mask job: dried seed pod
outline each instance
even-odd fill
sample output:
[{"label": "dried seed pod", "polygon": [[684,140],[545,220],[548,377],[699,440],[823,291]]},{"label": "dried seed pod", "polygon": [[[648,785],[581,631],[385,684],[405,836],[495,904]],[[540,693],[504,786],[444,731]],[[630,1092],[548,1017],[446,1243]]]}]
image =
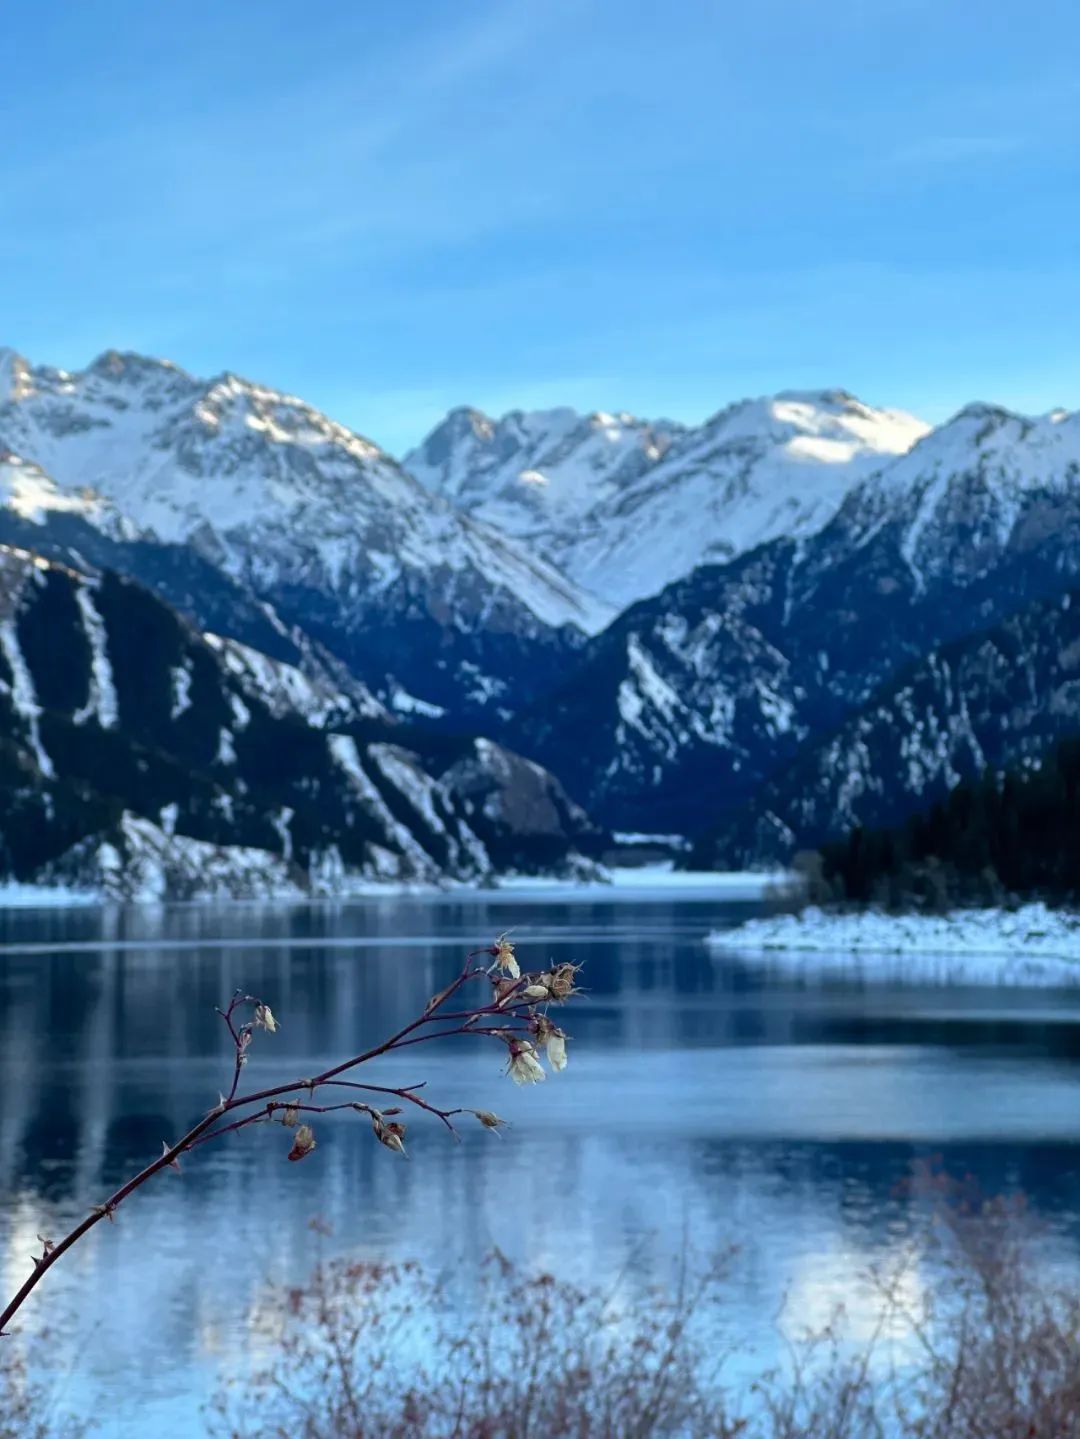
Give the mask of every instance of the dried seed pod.
[{"label": "dried seed pod", "polygon": [[289,1161],[296,1161],[304,1159],[308,1154],[316,1148],[316,1140],[312,1130],[307,1124],[302,1124],[295,1131],[292,1147],[289,1152],[288,1157]]}]

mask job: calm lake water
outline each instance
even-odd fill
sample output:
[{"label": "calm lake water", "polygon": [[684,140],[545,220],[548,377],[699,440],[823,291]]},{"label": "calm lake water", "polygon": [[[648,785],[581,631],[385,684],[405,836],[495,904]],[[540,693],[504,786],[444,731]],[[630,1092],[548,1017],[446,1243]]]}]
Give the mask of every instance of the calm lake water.
[{"label": "calm lake water", "polygon": [[318,1121],[319,1150],[302,1165],[286,1164],[287,1133],[267,1126],[212,1144],[157,1179],[59,1264],[23,1313],[29,1327],[48,1315],[57,1409],[97,1413],[104,1436],[187,1436],[202,1433],[200,1407],[222,1371],[244,1364],[249,1310],[267,1281],[300,1278],[325,1253],[418,1258],[450,1276],[495,1246],[571,1277],[608,1277],[628,1269],[631,1283],[648,1283],[687,1242],[702,1252],[740,1241],[726,1321],[762,1357],[774,1351],[778,1308],[812,1324],[845,1297],[858,1320],[863,1273],[904,1244],[911,1218],[903,1183],[914,1160],[940,1154],[951,1172],[973,1171],[988,1191],[1024,1190],[1068,1257],[1080,1248],[1080,992],[865,982],[855,973],[819,982],[708,953],[703,935],[761,908],[717,895],[562,897],[508,894],[392,898],[314,907],[248,906],[0,913],[0,1248],[5,1292],[23,1281],[38,1232],[56,1235],[196,1119],[228,1084],[229,1051],[213,1007],[239,986],[266,997],[282,1022],[278,1037],[259,1036],[246,1078],[251,1087],[317,1071],[393,1031],[452,975],[464,951],[512,927],[525,964],[579,960],[589,995],[565,1014],[572,1038],[568,1071],[521,1092],[502,1076],[496,1048],[456,1039],[384,1062],[380,1075],[398,1084],[425,1077],[436,1099],[494,1109],[513,1123],[503,1140],[469,1127],[456,1146],[436,1122],[410,1124],[410,1161],[386,1153],[356,1118]]}]

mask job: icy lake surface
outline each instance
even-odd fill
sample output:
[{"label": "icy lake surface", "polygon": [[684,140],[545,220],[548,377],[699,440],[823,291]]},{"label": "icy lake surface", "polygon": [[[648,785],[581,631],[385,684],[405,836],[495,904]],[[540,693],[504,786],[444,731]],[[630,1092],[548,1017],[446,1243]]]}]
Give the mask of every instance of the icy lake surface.
[{"label": "icy lake surface", "polygon": [[1065,1257],[1080,1252],[1080,997],[1077,986],[1000,986],[976,976],[963,982],[850,957],[825,973],[706,946],[705,935],[762,911],[737,885],[682,889],[401,896],[330,905],[0,911],[0,1247],[5,1291],[22,1282],[39,1233],[58,1234],[215,1101],[228,1066],[214,1005],[239,985],[265,996],[281,1020],[279,1036],[259,1038],[247,1078],[256,1085],[315,1071],[379,1038],[418,1010],[472,945],[513,927],[523,961],[580,960],[589,995],[565,1017],[571,1037],[568,1071],[526,1092],[513,1089],[491,1051],[471,1047],[416,1051],[383,1067],[403,1082],[426,1077],[436,1098],[495,1109],[513,1124],[502,1140],[474,1129],[455,1146],[437,1124],[411,1126],[409,1163],[378,1147],[358,1121],[320,1122],[318,1151],[302,1165],[286,1164],[284,1131],[260,1128],[209,1146],[154,1182],[56,1268],[25,1313],[30,1325],[47,1316],[57,1334],[52,1359],[58,1408],[96,1412],[102,1436],[199,1435],[201,1405],[223,1372],[244,1365],[249,1310],[267,1281],[301,1278],[322,1253],[419,1258],[453,1279],[493,1246],[580,1279],[626,1273],[645,1286],[686,1241],[703,1253],[737,1239],[742,1246],[723,1320],[768,1359],[782,1295],[803,1323],[825,1318],[840,1296],[859,1314],[862,1273],[905,1243],[911,1214],[903,1185],[913,1160],[939,1154],[948,1169],[974,1172],[988,1191],[1022,1190],[1050,1224]]}]

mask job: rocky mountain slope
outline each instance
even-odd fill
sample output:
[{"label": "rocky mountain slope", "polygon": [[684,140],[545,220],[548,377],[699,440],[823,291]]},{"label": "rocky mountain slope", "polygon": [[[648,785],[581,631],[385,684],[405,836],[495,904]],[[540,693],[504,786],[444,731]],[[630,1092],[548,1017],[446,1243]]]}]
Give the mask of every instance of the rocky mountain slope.
[{"label": "rocky mountain slope", "polygon": [[789,859],[796,847],[815,847],[852,829],[890,827],[944,797],[957,782],[1039,760],[1057,740],[1080,732],[1080,590],[1069,590],[1059,597],[1035,603],[994,628],[938,648],[886,684],[836,732],[803,746],[792,765],[765,784],[732,820],[700,841],[693,860],[706,866]]},{"label": "rocky mountain slope", "polygon": [[433,492],[450,497],[468,513],[532,543],[570,578],[622,608],[686,576],[699,564],[725,561],[778,536],[792,538],[813,533],[830,519],[851,489],[873,469],[910,449],[929,427],[901,411],[874,409],[843,391],[791,392],[731,405],[698,427],[687,428],[664,421],[649,423],[624,414],[581,416],[570,410],[509,414],[497,422],[473,410],[455,410],[403,464]]},{"label": "rocky mountain slope", "polygon": [[0,353],[0,448],[37,468],[53,489],[23,480],[9,491],[11,512],[55,526],[58,519],[79,519],[111,540],[140,545],[149,584],[157,578],[146,547],[204,562],[256,603],[269,604],[285,627],[298,627],[379,691],[417,696],[430,705],[453,709],[488,700],[495,691],[539,688],[564,665],[567,656],[611,617],[611,610],[524,547],[429,492],[378,447],[293,397],[229,374],[204,382],[165,362],[109,351],[78,373],[34,366],[8,351]]},{"label": "rocky mountain slope", "polygon": [[545,702],[523,710],[507,728],[512,742],[554,768],[592,812],[631,827],[703,830],[722,823],[793,759],[799,746],[835,731],[886,682],[942,644],[986,629],[1039,598],[1055,597],[1080,578],[1080,417],[1060,414],[1036,421],[973,405],[854,489],[824,529],[802,540],[773,540],[723,566],[707,566],[630,609],[586,648],[573,674]]},{"label": "rocky mountain slope", "polygon": [[470,878],[496,870],[560,866],[596,844],[599,835],[546,771],[486,741],[423,735],[389,719],[380,708],[231,641],[203,636],[148,590],[109,571],[92,578],[26,552],[0,546],[0,871],[15,879],[73,883],[122,897],[158,898],[205,894],[305,893],[337,890],[360,879]]}]

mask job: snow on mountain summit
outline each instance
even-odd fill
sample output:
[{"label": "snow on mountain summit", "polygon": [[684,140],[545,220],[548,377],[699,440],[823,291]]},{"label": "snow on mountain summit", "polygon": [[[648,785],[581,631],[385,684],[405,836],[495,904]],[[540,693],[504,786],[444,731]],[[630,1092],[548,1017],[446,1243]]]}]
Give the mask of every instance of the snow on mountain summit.
[{"label": "snow on mountain summit", "polygon": [[403,463],[427,488],[454,501],[460,508],[518,537],[548,541],[553,530],[571,529],[605,497],[615,497],[623,486],[656,462],[683,428],[669,421],[647,423],[627,414],[595,413],[585,416],[567,407],[528,412],[515,409],[497,421],[475,409],[456,408]]},{"label": "snow on mountain summit", "polygon": [[1059,508],[1075,501],[1080,465],[1080,413],[1057,410],[1033,418],[987,403],[971,403],[919,441],[909,452],[873,474],[851,497],[843,516],[855,544],[866,544],[886,521],[901,534],[901,551],[920,588],[960,566],[967,572],[985,571],[1010,544],[1034,545],[1047,528],[1064,522]]},{"label": "snow on mountain summit", "polygon": [[811,534],[829,521],[852,488],[879,466],[908,451],[929,429],[906,412],[869,407],[844,390],[792,391],[730,405],[696,428],[600,413],[584,417],[565,409],[528,413],[514,411],[496,422],[474,410],[455,410],[404,463],[425,485],[513,535],[527,537],[576,582],[621,607],[660,589],[702,563],[727,560],[770,539]]},{"label": "snow on mountain summit", "polygon": [[594,630],[606,622],[610,611],[532,555],[462,515],[446,501],[431,494],[378,446],[295,397],[226,372],[210,380],[199,380],[170,362],[108,350],[80,372],[31,366],[9,351],[0,356],[0,445],[36,463],[66,493],[93,490],[108,499],[140,529],[167,543],[191,543],[229,573],[259,589],[298,585],[344,597],[382,592],[401,582],[414,593],[441,576],[473,594],[478,611],[493,590],[542,624]]}]

